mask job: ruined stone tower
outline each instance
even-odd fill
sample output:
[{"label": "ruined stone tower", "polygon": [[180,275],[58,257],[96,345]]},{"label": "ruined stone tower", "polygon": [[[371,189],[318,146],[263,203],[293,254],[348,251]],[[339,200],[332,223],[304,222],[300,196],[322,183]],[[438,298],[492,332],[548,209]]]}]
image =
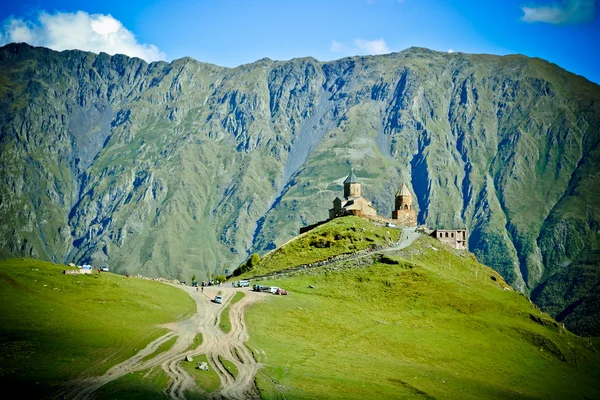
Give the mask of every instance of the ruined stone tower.
[{"label": "ruined stone tower", "polygon": [[395,208],[392,214],[392,219],[397,220],[398,224],[406,226],[416,226],[417,224],[416,213],[413,209],[412,202],[412,196],[406,185],[402,183],[402,186],[396,194],[395,199]]}]

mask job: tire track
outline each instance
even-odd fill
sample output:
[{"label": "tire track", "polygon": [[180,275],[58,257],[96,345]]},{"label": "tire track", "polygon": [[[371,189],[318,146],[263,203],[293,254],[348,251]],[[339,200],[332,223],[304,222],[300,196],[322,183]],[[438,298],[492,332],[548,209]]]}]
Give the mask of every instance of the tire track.
[{"label": "tire track", "polygon": [[[215,399],[256,399],[260,397],[253,380],[260,367],[244,343],[249,337],[244,319],[244,310],[251,304],[261,300],[265,294],[245,290],[245,296],[230,308],[231,331],[226,335],[219,328],[222,312],[232,300],[236,292],[242,290],[225,287],[208,287],[201,293],[192,288],[172,285],[187,292],[196,302],[197,313],[185,320],[162,325],[170,331],[156,339],[130,358],[112,367],[103,376],[85,377],[71,381],[65,384],[57,397],[77,400],[93,398],[93,393],[104,385],[129,373],[160,366],[170,379],[169,385],[165,392],[170,399],[184,400],[186,391],[195,392],[199,390],[194,379],[183,368],[180,364],[188,355],[192,357],[206,354],[209,365],[218,375],[221,383],[220,387],[209,396]],[[177,336],[175,344],[166,351],[148,359],[143,360],[151,355],[164,343],[172,339]],[[232,376],[218,357],[233,363],[239,369],[236,377]],[[202,334],[203,340],[201,345],[195,349],[188,350],[197,334]],[[218,292],[222,292],[223,304],[215,304],[210,301]]]}]

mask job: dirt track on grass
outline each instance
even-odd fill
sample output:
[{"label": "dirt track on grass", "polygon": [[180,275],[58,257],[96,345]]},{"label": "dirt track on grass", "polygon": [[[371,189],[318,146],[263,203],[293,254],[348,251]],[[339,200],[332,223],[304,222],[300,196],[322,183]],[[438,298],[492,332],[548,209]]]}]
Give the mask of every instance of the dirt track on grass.
[{"label": "dirt track on grass", "polygon": [[[262,299],[265,294],[253,292],[247,288],[243,289],[235,289],[231,287],[206,287],[203,292],[196,292],[195,288],[173,285],[189,293],[196,302],[197,312],[192,317],[182,321],[163,325],[169,332],[155,340],[132,357],[111,368],[102,376],[78,379],[67,383],[57,398],[78,399],[93,398],[93,393],[104,385],[129,373],[146,370],[153,367],[161,367],[170,379],[169,387],[165,391],[168,397],[174,399],[185,399],[185,393],[198,391],[195,381],[180,365],[187,356],[195,357],[202,354],[206,354],[210,368],[218,374],[221,382],[220,387],[208,396],[215,399],[256,399],[260,397],[254,383],[254,377],[260,367],[244,343],[249,338],[244,318],[244,311],[247,306]],[[237,291],[242,291],[246,294],[241,300],[231,306],[229,313],[232,330],[226,334],[220,330],[219,325],[222,311],[231,301]],[[147,357],[154,353],[160,345],[172,339],[177,336],[177,342],[168,350],[153,357]],[[219,359],[224,359],[234,363],[238,370],[237,377],[232,376]],[[188,350],[199,332],[203,337],[202,344],[194,349]],[[223,304],[215,304],[210,300],[222,291]]]}]

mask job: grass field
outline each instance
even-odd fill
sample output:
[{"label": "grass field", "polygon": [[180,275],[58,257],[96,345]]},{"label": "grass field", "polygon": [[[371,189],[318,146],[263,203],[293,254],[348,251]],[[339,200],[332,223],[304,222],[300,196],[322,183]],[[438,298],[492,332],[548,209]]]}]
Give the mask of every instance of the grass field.
[{"label": "grass field", "polygon": [[0,262],[0,382],[4,388],[17,387],[25,391],[23,397],[37,398],[53,393],[61,383],[82,375],[99,375],[111,366],[128,358],[165,331],[156,325],[190,316],[195,310],[195,303],[186,293],[170,286],[151,281],[126,277],[109,273],[71,276],[61,273],[66,267],[36,260],[22,259],[11,259]]},{"label": "grass field", "polygon": [[600,358],[591,341],[575,336],[541,312],[522,295],[508,289],[497,272],[478,263],[470,253],[453,251],[431,238],[423,237],[408,248],[375,261],[370,267],[355,268],[348,262],[268,283],[291,290],[290,296],[274,296],[250,308],[245,315],[250,334],[250,347],[262,349],[267,355],[258,360],[266,365],[256,379],[263,398],[311,398],[344,399],[379,398],[450,398],[454,399],[507,398],[597,398],[600,391]]},{"label": "grass field", "polygon": [[94,394],[94,398],[98,400],[112,400],[116,399],[123,400],[161,400],[169,398],[161,391],[167,386],[169,378],[160,367],[154,367],[148,370],[130,373],[108,383],[97,390]]},{"label": "grass field", "polygon": [[[181,365],[188,374],[194,378],[198,387],[202,389],[202,391],[206,393],[210,393],[216,390],[220,385],[220,380],[217,374],[212,368],[207,371],[203,371],[196,368],[198,362],[208,362],[207,358],[205,354],[202,354],[194,357],[194,362],[186,362],[182,361]],[[196,397],[201,398],[205,397],[203,392],[200,393],[191,393],[189,397],[192,398]]]},{"label": "grass field", "polygon": [[186,351],[189,350],[193,350],[195,349],[202,344],[203,340],[203,337],[201,333],[198,333],[195,337],[193,341],[187,349]]},{"label": "grass field", "polygon": [[238,374],[238,369],[236,365],[232,362],[220,356],[219,355],[219,360],[227,370],[232,377],[236,378]]},{"label": "grass field", "polygon": [[241,300],[245,295],[243,292],[237,292],[233,298],[227,306],[221,313],[221,317],[219,327],[224,333],[229,333],[231,330],[231,324],[229,316],[229,311],[232,306],[237,302]]}]

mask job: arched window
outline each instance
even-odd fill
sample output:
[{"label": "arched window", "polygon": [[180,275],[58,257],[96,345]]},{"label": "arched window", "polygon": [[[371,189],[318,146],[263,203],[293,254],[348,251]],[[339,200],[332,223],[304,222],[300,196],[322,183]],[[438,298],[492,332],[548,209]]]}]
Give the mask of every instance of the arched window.
[{"label": "arched window", "polygon": [[448,232],[446,232],[445,235],[445,237],[448,237]]},{"label": "arched window", "polygon": [[409,209],[407,204],[406,206],[405,204],[404,209],[407,210]]}]

